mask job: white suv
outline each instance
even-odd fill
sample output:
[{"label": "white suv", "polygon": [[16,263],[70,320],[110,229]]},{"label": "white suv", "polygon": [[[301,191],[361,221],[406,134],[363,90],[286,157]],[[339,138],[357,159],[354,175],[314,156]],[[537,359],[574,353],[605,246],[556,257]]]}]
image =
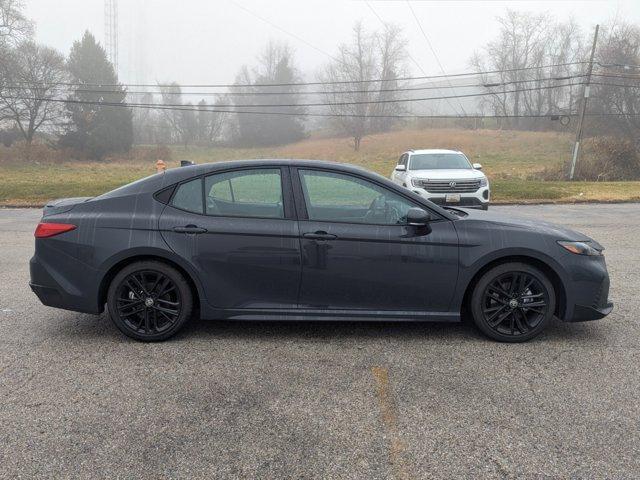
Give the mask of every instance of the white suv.
[{"label": "white suv", "polygon": [[472,164],[462,152],[450,150],[431,149],[427,150],[411,150],[402,154],[391,176],[391,180],[440,205],[488,209],[490,197],[490,189],[487,177],[480,171],[482,166],[476,163]]}]

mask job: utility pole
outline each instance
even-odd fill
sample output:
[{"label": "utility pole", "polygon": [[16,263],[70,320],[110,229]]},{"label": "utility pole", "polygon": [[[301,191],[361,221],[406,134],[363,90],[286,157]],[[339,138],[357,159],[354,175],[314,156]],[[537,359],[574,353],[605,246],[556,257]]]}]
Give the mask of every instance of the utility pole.
[{"label": "utility pole", "polygon": [[583,90],[584,92],[580,115],[577,127],[576,138],[573,154],[569,179],[570,180],[574,179],[575,168],[579,157],[580,147],[583,131],[583,126],[588,100],[590,93],[590,87],[593,64],[599,29],[599,25],[596,25],[587,73],[586,78],[586,82]]}]

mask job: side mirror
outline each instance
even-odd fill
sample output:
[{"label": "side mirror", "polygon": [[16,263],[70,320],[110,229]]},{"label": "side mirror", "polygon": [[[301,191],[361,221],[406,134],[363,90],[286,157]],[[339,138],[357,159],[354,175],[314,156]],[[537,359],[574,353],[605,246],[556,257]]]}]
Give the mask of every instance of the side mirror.
[{"label": "side mirror", "polygon": [[407,213],[407,224],[411,226],[415,226],[420,227],[426,226],[432,219],[430,213],[420,208],[415,207],[409,209]]},{"label": "side mirror", "polygon": [[395,168],[396,171],[406,171],[406,165],[397,165]]},{"label": "side mirror", "polygon": [[482,170],[482,165],[479,163],[473,163],[472,168],[478,170]]}]

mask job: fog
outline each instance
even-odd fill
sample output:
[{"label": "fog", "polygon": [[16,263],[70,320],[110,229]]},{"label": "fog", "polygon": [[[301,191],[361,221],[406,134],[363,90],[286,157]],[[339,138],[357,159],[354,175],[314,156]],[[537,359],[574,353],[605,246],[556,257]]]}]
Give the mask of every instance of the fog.
[{"label": "fog", "polygon": [[[381,29],[380,19],[400,25],[407,42],[407,49],[413,60],[408,66],[412,74],[440,74],[441,70],[405,1],[279,0],[266,1],[246,0],[186,0],[179,2],[164,0],[119,0],[119,58],[118,73],[121,80],[130,83],[147,83],[170,81],[182,83],[232,83],[241,65],[254,63],[256,55],[270,39],[288,42],[294,50],[296,64],[306,78],[312,78],[323,64],[329,61],[340,43],[348,40],[355,22],[362,21],[366,29]],[[640,23],[640,4],[637,0],[615,1],[420,1],[410,2],[445,71],[451,73],[470,70],[469,60],[474,51],[496,36],[497,28],[496,17],[504,13],[507,8],[533,12],[546,12],[561,19],[573,18],[583,30],[591,30],[596,23],[611,22],[620,19]],[[78,40],[87,28],[102,42],[104,37],[104,0],[30,0],[25,2],[25,14],[36,22],[36,39],[67,54],[74,40]]]}]

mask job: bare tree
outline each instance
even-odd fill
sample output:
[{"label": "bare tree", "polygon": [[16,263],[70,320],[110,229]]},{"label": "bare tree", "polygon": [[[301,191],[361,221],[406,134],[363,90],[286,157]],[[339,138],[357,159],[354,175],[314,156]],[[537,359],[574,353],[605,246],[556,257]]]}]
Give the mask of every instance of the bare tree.
[{"label": "bare tree", "polygon": [[[321,81],[331,83],[324,86],[324,99],[331,104],[328,111],[335,116],[332,122],[335,129],[346,133],[353,138],[354,150],[359,150],[363,137],[372,132],[390,128],[392,119],[374,116],[394,115],[403,111],[401,104],[387,101],[397,99],[398,93],[392,90],[399,86],[399,77],[404,73],[406,56],[405,43],[401,36],[399,27],[387,25],[383,33],[367,33],[360,22],[353,27],[352,43],[339,45],[337,59],[327,65],[320,77]],[[368,82],[378,78],[381,82]]]},{"label": "bare tree", "polygon": [[558,80],[580,74],[583,65],[578,63],[585,57],[582,35],[576,24],[572,20],[562,23],[557,22],[547,14],[536,15],[508,10],[506,14],[498,19],[500,30],[497,39],[487,44],[481,52],[476,52],[471,60],[471,64],[480,72],[495,71],[495,73],[479,73],[480,80],[485,85],[495,85],[484,88],[492,95],[483,97],[480,102],[481,106],[496,115],[513,117],[504,121],[506,125],[513,128],[530,127],[532,122],[523,122],[519,116],[534,116],[571,111],[575,103],[575,93],[573,89],[559,86],[569,83],[578,83],[579,79]]},{"label": "bare tree", "polygon": [[[185,118],[184,111],[177,109],[164,108],[159,110],[161,120],[160,125],[164,130],[163,135],[168,143],[179,143],[188,144],[188,132],[185,131]],[[179,84],[174,82],[158,86],[162,104],[170,104],[183,105],[182,94],[182,90]]]},{"label": "bare tree", "polygon": [[640,97],[638,93],[638,86],[637,75],[640,69],[631,67],[624,68],[624,65],[633,66],[640,65],[640,27],[627,23],[621,23],[616,25],[606,26],[602,29],[602,33],[596,55],[596,60],[605,66],[601,68],[609,77],[603,77],[595,80],[599,85],[595,85],[593,98],[590,104],[591,113],[604,115],[592,117],[589,123],[592,132],[611,135],[624,136],[630,139],[640,146]]},{"label": "bare tree", "polygon": [[8,50],[8,54],[0,66],[0,76],[10,87],[0,92],[0,119],[10,120],[16,124],[27,143],[31,143],[36,132],[43,128],[55,128],[61,126],[66,116],[64,104],[52,100],[58,96],[60,86],[68,79],[64,57],[54,49],[34,43],[27,40],[14,49]]},{"label": "bare tree", "polygon": [[221,136],[225,122],[228,114],[224,113],[216,112],[216,105],[223,104],[227,101],[220,95],[212,105],[207,103],[203,98],[198,104],[197,121],[197,142],[204,145],[213,145]]},{"label": "bare tree", "polygon": [[27,19],[22,12],[23,6],[23,2],[18,0],[0,0],[0,45],[16,45],[22,41],[29,39],[33,32],[33,23]]},{"label": "bare tree", "polygon": [[[22,13],[22,2],[15,0],[0,0],[0,66],[6,66],[11,60],[11,54],[16,45],[30,37],[33,31],[32,24]],[[4,103],[0,101],[0,128],[9,125],[9,129],[3,133],[3,137],[8,138],[14,138],[17,128],[11,120],[11,112],[6,110]],[[8,95],[7,90],[11,91],[11,86],[8,84],[10,79],[4,77],[2,73],[6,69],[0,67],[0,95]]]},{"label": "bare tree", "polygon": [[178,83],[172,83],[159,86],[162,104],[178,105],[176,109],[168,108],[159,109],[159,123],[158,127],[161,131],[160,136],[168,143],[182,143],[185,147],[191,144],[211,145],[217,141],[222,133],[223,127],[227,118],[225,113],[216,112],[216,105],[227,102],[223,96],[218,96],[214,104],[209,104],[203,99],[195,105],[190,102],[184,102],[182,89]]}]

